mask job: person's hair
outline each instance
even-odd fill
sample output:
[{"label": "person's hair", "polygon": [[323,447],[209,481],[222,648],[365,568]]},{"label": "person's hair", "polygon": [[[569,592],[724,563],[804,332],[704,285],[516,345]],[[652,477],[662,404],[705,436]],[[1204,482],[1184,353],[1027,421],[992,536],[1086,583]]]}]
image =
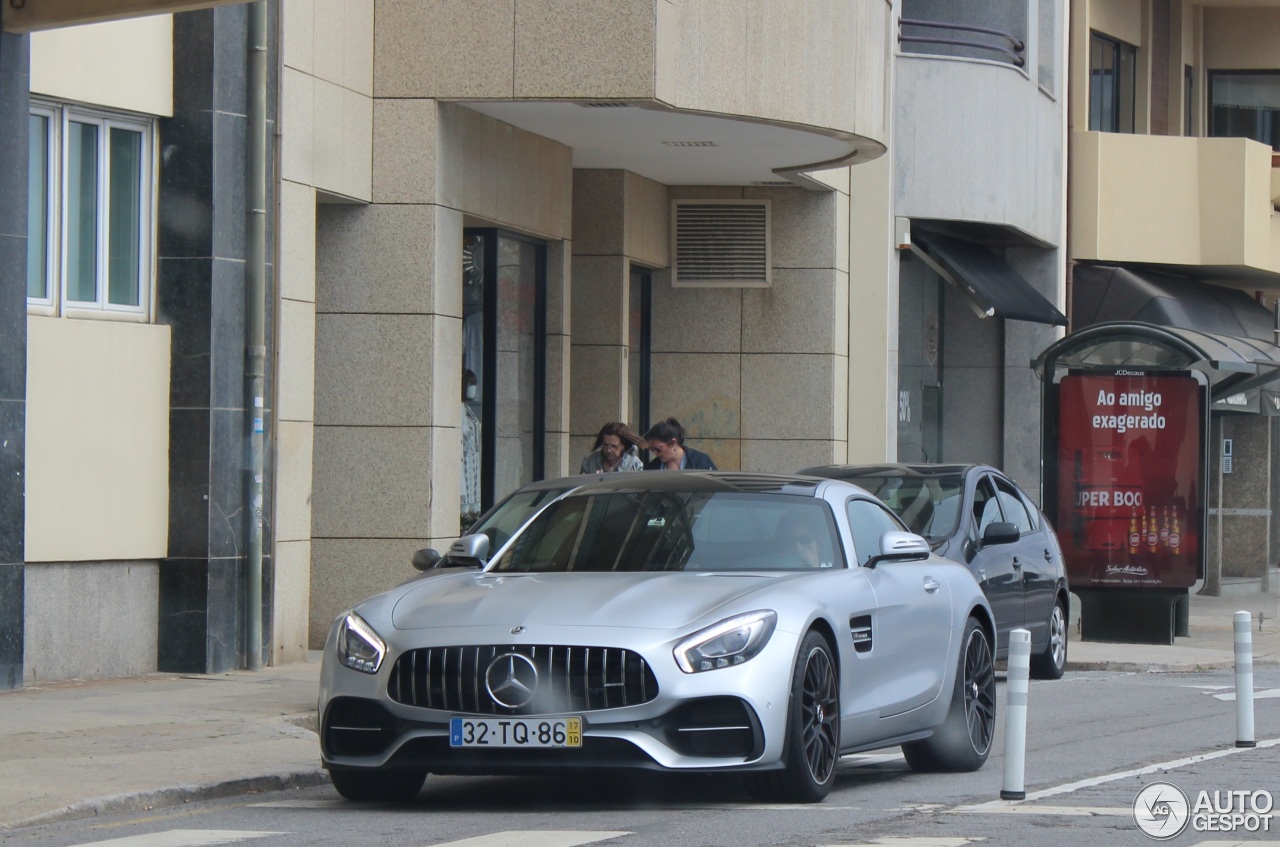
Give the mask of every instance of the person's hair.
[{"label": "person's hair", "polygon": [[683,447],[685,430],[676,418],[669,417],[655,424],[646,432],[644,437],[646,441],[656,440],[664,442],[673,441]]},{"label": "person's hair", "polygon": [[631,431],[625,422],[608,422],[602,426],[596,437],[592,450],[598,450],[602,448],[604,438],[611,435],[619,438],[623,443],[623,451],[627,451],[628,445],[641,449],[647,448],[647,442]]}]

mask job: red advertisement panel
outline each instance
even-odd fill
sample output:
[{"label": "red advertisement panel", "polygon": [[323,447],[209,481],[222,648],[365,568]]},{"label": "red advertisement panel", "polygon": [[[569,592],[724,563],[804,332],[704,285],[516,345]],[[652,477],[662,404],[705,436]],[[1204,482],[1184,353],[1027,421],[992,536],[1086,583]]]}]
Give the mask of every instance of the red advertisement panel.
[{"label": "red advertisement panel", "polygon": [[1073,587],[1187,588],[1196,582],[1201,554],[1203,404],[1201,387],[1193,377],[1182,374],[1148,374],[1120,369],[1116,373],[1068,375],[1059,382],[1056,524]]}]

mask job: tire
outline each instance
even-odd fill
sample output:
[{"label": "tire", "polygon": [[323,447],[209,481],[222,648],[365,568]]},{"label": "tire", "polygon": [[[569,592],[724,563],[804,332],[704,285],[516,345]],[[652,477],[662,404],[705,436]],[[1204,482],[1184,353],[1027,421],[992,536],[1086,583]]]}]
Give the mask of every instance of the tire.
[{"label": "tire", "polygon": [[1031,658],[1030,676],[1036,679],[1054,680],[1062,678],[1066,667],[1068,642],[1067,631],[1067,614],[1064,601],[1058,598],[1055,602],[1048,624],[1048,640],[1044,652]]},{"label": "tire", "polygon": [[421,769],[378,770],[374,769],[331,769],[328,774],[336,790],[345,799],[356,802],[374,802],[405,803],[415,798],[421,790],[428,773]]},{"label": "tire", "polygon": [[781,800],[796,803],[820,803],[831,789],[839,756],[839,680],[832,651],[825,638],[812,630],[804,637],[794,669],[788,708],[787,733],[784,746],[784,771],[770,775],[771,794]]},{"label": "tire", "polygon": [[978,770],[987,761],[995,731],[996,707],[996,686],[991,644],[986,632],[975,618],[970,618],[966,624],[952,698],[946,718],[930,738],[902,745],[903,754],[912,769],[919,772],[969,772]]}]

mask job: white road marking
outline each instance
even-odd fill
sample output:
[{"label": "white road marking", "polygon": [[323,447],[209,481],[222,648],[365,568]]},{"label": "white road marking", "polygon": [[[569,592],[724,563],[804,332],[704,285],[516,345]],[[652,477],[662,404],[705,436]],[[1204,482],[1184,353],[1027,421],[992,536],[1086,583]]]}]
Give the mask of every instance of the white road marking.
[{"label": "white road marking", "polygon": [[1256,749],[1280,745],[1280,737],[1266,740],[1258,741],[1255,748],[1227,748],[1167,762],[1159,763],[1133,770],[1086,779],[1035,792],[1029,792],[1024,800],[1020,801],[997,800],[975,805],[955,807],[954,812],[988,812],[1003,808],[1012,803],[1028,803],[1045,798],[1074,792],[1078,790],[1151,773],[1168,771],[1178,768],[1231,755],[1246,753]]},{"label": "white road marking", "polygon": [[858,844],[848,844],[824,845],[824,847],[961,847],[965,845],[985,840],[985,838],[947,837],[901,837],[887,836],[868,843]]},{"label": "white road marking", "polygon": [[524,847],[569,847],[603,841],[633,833],[624,831],[551,831],[534,830],[530,831],[506,831],[434,845],[432,847],[510,847],[515,844]]},{"label": "white road marking", "polygon": [[162,832],[87,843],[75,847],[146,847],[200,847],[204,845],[225,844],[288,833],[269,831],[200,830],[175,829]]},{"label": "white road marking", "polygon": [[1059,816],[1132,816],[1133,812],[1132,806],[1122,808],[1102,807],[1044,806],[1029,806],[1014,804],[987,808],[968,807],[955,810],[967,813],[1034,815]]},{"label": "white road marking", "polygon": [[[1276,689],[1254,690],[1253,695],[1253,699],[1267,699],[1280,697],[1280,688]],[[1214,698],[1226,701],[1235,701],[1236,697],[1236,693],[1232,691],[1227,693],[1214,694]]]}]

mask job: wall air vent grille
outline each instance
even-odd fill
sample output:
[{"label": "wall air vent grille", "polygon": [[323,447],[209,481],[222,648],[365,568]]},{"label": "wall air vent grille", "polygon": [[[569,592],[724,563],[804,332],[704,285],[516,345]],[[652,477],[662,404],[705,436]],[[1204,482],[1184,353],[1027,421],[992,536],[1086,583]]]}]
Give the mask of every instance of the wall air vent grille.
[{"label": "wall air vent grille", "polygon": [[677,287],[767,287],[771,285],[770,210],[769,200],[679,200],[672,203],[673,285]]}]

